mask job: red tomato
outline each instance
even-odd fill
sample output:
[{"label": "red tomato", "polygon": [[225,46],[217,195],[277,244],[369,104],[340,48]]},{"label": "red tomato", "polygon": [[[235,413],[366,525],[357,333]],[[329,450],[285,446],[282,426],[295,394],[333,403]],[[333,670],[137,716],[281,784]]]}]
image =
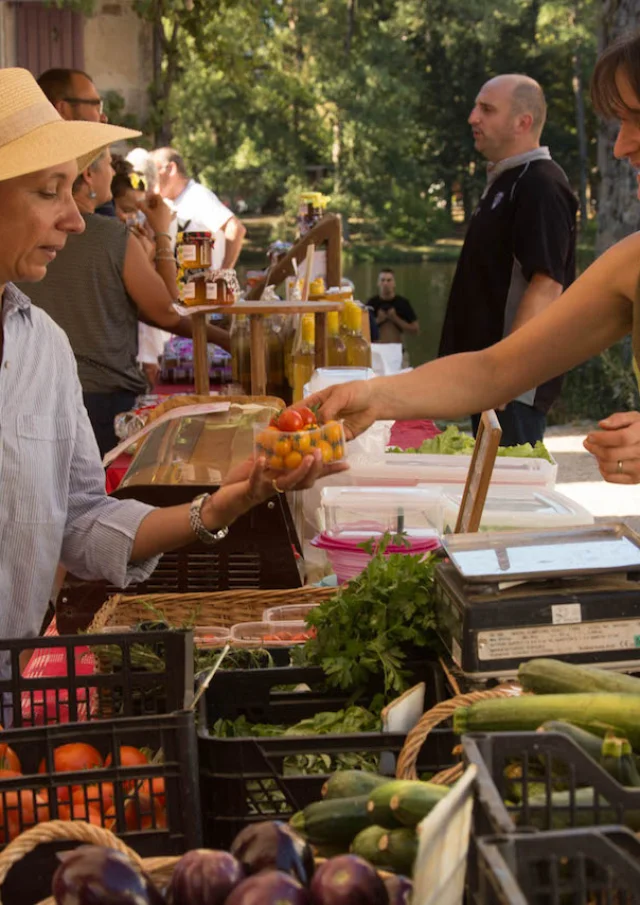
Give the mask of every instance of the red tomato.
[{"label": "red tomato", "polygon": [[[133,766],[148,764],[148,757],[138,748],[131,746],[121,746],[119,750],[120,762],[121,766]],[[109,753],[104,762],[104,766],[107,767],[111,765],[112,761],[111,753]]]},{"label": "red tomato", "polygon": [[71,802],[61,805],[58,810],[59,819],[64,820],[77,820],[84,821],[97,826],[102,826],[103,822],[98,803],[95,807],[87,804],[84,800],[77,800],[74,798]]},{"label": "red tomato", "polygon": [[316,426],[317,422],[316,416],[311,409],[306,406],[300,406],[296,410],[303,420],[303,424],[305,427],[310,426]]},{"label": "red tomato", "polygon": [[46,801],[42,799],[40,795],[30,790],[23,790],[18,793],[14,791],[0,794],[0,844],[4,844],[12,840],[25,829],[41,821],[47,821],[49,817],[49,811]]},{"label": "red tomato", "polygon": [[101,784],[94,784],[87,787],[75,787],[72,796],[72,801],[74,805],[87,806],[100,812],[101,803],[102,801],[102,809],[105,814],[113,807],[114,796],[113,783],[103,783]]},{"label": "red tomato", "polygon": [[21,765],[20,760],[16,753],[6,744],[0,744],[0,769],[21,772]]},{"label": "red tomato", "polygon": [[277,426],[280,431],[287,432],[295,432],[300,430],[304,424],[303,418],[297,410],[288,408],[284,410],[279,416]]},{"label": "red tomato", "polygon": [[[54,752],[54,771],[59,772],[64,772],[86,770],[103,767],[102,757],[94,747],[88,744],[79,742],[67,744],[56,748]],[[46,762],[44,758],[39,765],[39,773],[46,772]]]}]

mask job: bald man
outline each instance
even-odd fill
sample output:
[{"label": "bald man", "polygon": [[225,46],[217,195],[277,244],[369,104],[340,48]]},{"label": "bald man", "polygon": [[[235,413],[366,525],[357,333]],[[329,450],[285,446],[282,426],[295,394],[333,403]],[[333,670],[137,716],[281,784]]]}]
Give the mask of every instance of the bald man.
[{"label": "bald man", "polygon": [[[490,79],[480,90],[469,118],[476,149],[487,159],[487,185],[470,222],[449,297],[440,344],[439,356],[486,348],[523,325],[551,304],[575,278],[575,232],[577,203],[563,170],[552,160],[548,148],[539,144],[547,113],[544,95],[540,85],[528,76],[511,74]],[[561,391],[562,377],[526,392],[498,413],[503,432],[501,444],[509,446],[543,439],[548,409]],[[475,433],[480,416],[471,415]]]}]

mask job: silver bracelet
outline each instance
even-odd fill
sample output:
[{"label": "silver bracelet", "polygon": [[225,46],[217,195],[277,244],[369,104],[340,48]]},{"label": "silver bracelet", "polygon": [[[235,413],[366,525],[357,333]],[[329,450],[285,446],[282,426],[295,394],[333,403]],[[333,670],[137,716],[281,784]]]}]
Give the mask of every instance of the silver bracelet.
[{"label": "silver bracelet", "polygon": [[209,531],[203,523],[201,515],[202,506],[211,494],[205,493],[196,497],[191,503],[189,513],[189,518],[190,526],[198,539],[203,543],[208,545],[212,545],[220,542],[228,535],[229,527],[225,526],[214,532]]}]

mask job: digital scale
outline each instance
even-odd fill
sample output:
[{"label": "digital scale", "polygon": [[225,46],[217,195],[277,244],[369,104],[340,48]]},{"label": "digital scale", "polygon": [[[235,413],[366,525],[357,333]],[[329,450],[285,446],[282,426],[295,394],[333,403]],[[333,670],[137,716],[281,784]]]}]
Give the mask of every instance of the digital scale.
[{"label": "digital scale", "polygon": [[459,669],[471,683],[483,684],[488,679],[514,677],[521,662],[538,657],[556,657],[569,662],[595,665],[622,671],[640,671],[640,539],[625,523],[613,522],[571,529],[463,534],[445,536],[442,541],[447,559],[436,566],[435,583],[439,632]]}]

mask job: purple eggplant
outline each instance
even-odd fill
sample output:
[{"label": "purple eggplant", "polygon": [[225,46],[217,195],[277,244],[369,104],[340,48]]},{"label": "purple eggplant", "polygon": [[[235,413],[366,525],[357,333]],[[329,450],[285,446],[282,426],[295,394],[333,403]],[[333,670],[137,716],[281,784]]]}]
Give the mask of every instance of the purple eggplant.
[{"label": "purple eggplant", "polygon": [[314,862],[313,853],[307,842],[287,824],[279,821],[254,823],[244,828],[235,838],[230,848],[231,853],[242,865],[248,875],[252,875],[264,870],[277,870],[289,874],[306,886],[310,883],[314,872]]},{"label": "purple eggplant", "polygon": [[60,853],[59,857],[62,862],[55,872],[52,883],[52,892],[57,905],[166,905],[166,901],[147,875],[124,854],[109,848],[93,845],[83,845],[69,852]]},{"label": "purple eggplant", "polygon": [[388,905],[388,894],[384,883],[372,865],[357,855],[339,855],[323,863],[316,871],[310,887],[311,905]]},{"label": "purple eggplant", "polygon": [[411,880],[404,876],[400,875],[390,875],[384,879],[384,884],[387,890],[389,905],[410,905],[413,891],[413,884]]},{"label": "purple eggplant", "polygon": [[206,849],[194,849],[185,854],[175,866],[167,897],[170,905],[222,905],[232,889],[246,876],[242,866],[236,858],[226,852]]},{"label": "purple eggplant", "polygon": [[225,905],[309,905],[309,893],[294,877],[280,871],[267,870],[249,877],[238,884],[227,899]]}]

